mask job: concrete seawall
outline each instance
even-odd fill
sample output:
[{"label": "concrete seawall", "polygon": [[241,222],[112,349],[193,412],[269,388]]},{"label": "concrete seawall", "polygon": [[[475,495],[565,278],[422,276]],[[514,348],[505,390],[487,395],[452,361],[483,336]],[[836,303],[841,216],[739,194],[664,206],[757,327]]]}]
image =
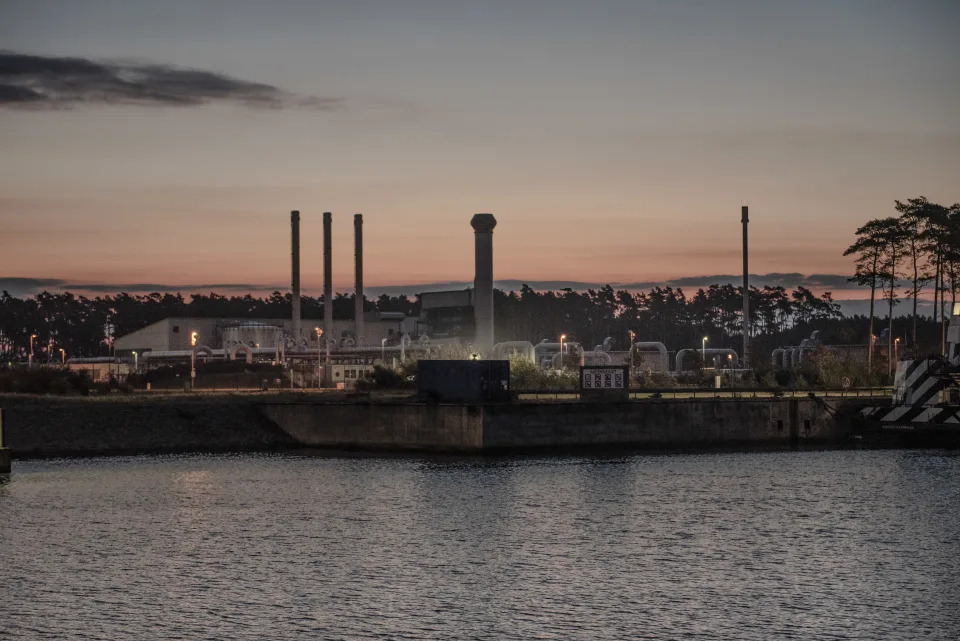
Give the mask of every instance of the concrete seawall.
[{"label": "concrete seawall", "polygon": [[483,414],[481,406],[398,403],[300,403],[262,403],[257,406],[267,418],[302,444],[313,447],[329,447],[349,449],[447,451],[480,451],[483,445]]},{"label": "concrete seawall", "polygon": [[851,439],[851,412],[865,401],[805,399],[697,399],[642,401],[615,403],[513,403],[478,405],[397,403],[381,404],[263,403],[259,407],[269,419],[301,442],[310,446],[343,449],[444,451],[455,452],[494,452],[620,446],[663,448],[705,448],[843,443]]},{"label": "concrete seawall", "polygon": [[107,454],[167,453],[190,451],[245,451],[270,450],[299,446],[297,441],[262,416],[249,396],[210,396],[74,398],[62,397],[2,396],[0,403],[6,410],[5,443],[17,458],[36,456],[83,456]]},{"label": "concrete seawall", "polygon": [[688,448],[782,447],[807,444],[843,444],[850,440],[855,409],[877,401],[849,399],[718,399],[648,400],[617,403],[562,402],[536,403],[522,402],[484,405],[395,402],[340,402],[300,396],[248,396],[226,395],[206,396],[77,398],[0,396],[0,405],[6,408],[6,443],[17,457],[155,453],[194,451],[261,451],[304,447],[346,450],[481,453],[546,450],[579,451],[589,447]]}]

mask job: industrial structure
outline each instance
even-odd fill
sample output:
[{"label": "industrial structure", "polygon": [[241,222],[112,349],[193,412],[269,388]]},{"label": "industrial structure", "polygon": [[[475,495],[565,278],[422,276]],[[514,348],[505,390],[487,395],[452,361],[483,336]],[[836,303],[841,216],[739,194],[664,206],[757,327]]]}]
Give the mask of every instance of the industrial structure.
[{"label": "industrial structure", "polygon": [[[354,213],[354,301],[352,319],[333,318],[333,304],[323,304],[322,320],[301,318],[301,253],[300,210],[290,211],[292,317],[288,318],[166,318],[115,340],[116,355],[134,361],[136,367],[151,367],[164,363],[216,359],[272,362],[286,366],[298,363],[317,373],[317,385],[332,386],[354,377],[336,368],[364,365],[351,373],[361,376],[376,364],[395,366],[410,356],[438,356],[446,344],[468,344],[477,358],[500,359],[522,358],[544,369],[560,369],[575,364],[628,366],[635,377],[642,374],[676,375],[702,369],[733,371],[748,368],[751,332],[749,318],[748,207],[741,207],[743,242],[743,358],[730,348],[707,348],[705,343],[671,352],[662,342],[634,341],[633,331],[626,349],[615,351],[612,337],[591,348],[565,336],[541,339],[537,344],[527,341],[495,342],[493,296],[493,231],[498,222],[492,213],[477,213],[469,221],[474,233],[474,282],[472,288],[418,294],[421,314],[415,318],[399,313],[364,312],[363,253],[363,213]],[[771,365],[793,370],[820,346],[817,332],[797,346],[778,348],[771,355]],[[333,301],[332,238],[333,213],[322,213],[323,301]],[[831,346],[825,348],[856,359],[862,346]]]}]

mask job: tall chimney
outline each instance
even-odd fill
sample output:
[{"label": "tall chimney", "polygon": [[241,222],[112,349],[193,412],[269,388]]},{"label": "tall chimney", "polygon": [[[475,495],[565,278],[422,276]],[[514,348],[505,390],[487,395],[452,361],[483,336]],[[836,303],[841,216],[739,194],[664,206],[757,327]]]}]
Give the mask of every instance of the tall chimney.
[{"label": "tall chimney", "polygon": [[324,298],[323,309],[324,317],[323,326],[324,336],[329,340],[334,340],[333,331],[333,297],[332,274],[332,216],[331,212],[323,212],[323,241],[324,263]]},{"label": "tall chimney", "polygon": [[299,211],[295,210],[290,212],[291,227],[291,231],[292,289],[292,332],[296,340],[301,337],[301,305],[300,274],[300,232],[299,228],[300,220],[300,216]]},{"label": "tall chimney", "polygon": [[495,217],[488,213],[480,213],[474,215],[471,220],[471,225],[475,231],[475,265],[474,298],[476,332],[475,339],[476,346],[487,358],[491,354],[494,342],[493,287],[493,260],[492,237],[493,230],[497,223]]},{"label": "tall chimney", "polygon": [[356,343],[358,347],[364,344],[363,291],[363,243],[362,239],[363,225],[363,215],[357,212],[354,216],[355,248],[355,331]]},{"label": "tall chimney", "polygon": [[742,218],[743,250],[743,357],[743,367],[749,370],[750,364],[750,323],[749,300],[748,252],[748,206],[742,206]]}]

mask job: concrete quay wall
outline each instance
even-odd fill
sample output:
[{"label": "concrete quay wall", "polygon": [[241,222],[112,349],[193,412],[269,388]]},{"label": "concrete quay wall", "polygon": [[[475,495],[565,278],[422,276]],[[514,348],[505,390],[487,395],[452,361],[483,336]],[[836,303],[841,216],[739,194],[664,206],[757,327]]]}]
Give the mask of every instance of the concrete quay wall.
[{"label": "concrete quay wall", "polygon": [[637,447],[666,448],[705,448],[738,446],[789,445],[793,443],[834,442],[846,440],[850,435],[850,421],[836,419],[837,403],[805,399],[692,399],[688,400],[656,400],[614,403],[524,404],[512,406],[488,406],[484,408],[483,446],[485,450],[499,450],[623,445]]},{"label": "concrete quay wall", "polygon": [[622,446],[661,448],[718,448],[739,446],[775,446],[808,443],[840,443],[850,438],[852,432],[851,407],[862,405],[862,401],[803,399],[696,399],[641,401],[614,403],[510,403],[481,405],[401,403],[389,404],[276,403],[260,405],[261,411],[277,425],[300,442],[310,446],[340,449],[487,452]]},{"label": "concrete quay wall", "polygon": [[409,450],[459,452],[480,451],[483,445],[483,407],[475,405],[448,405],[401,403],[259,403],[260,412],[304,446],[372,450]]},{"label": "concrete quay wall", "polygon": [[4,442],[17,458],[44,456],[85,456],[115,454],[169,453],[192,451],[249,451],[278,449],[298,446],[297,441],[265,418],[258,410],[250,397],[226,395],[209,396],[72,398],[0,395],[0,405],[5,409]]},{"label": "concrete quay wall", "polygon": [[5,443],[17,457],[158,453],[193,451],[257,451],[309,447],[346,450],[487,453],[550,449],[572,451],[593,447],[625,446],[662,449],[785,446],[808,443],[843,443],[851,437],[855,408],[878,401],[795,399],[719,399],[649,400],[614,403],[564,402],[473,405],[394,402],[337,402],[319,398],[224,395],[92,398],[0,396],[0,406],[5,407]]}]

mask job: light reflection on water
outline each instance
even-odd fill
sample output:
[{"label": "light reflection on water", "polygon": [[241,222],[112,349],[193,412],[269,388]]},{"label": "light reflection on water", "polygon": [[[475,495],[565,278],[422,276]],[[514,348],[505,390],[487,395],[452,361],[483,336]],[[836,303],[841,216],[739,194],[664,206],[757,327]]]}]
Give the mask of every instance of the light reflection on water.
[{"label": "light reflection on water", "polygon": [[147,457],[18,462],[0,493],[0,637],[52,639],[206,638],[210,639],[321,638],[660,639],[664,638],[751,639],[955,639],[960,623],[960,456],[945,452],[849,451],[579,458],[448,459],[438,458],[312,458],[291,456]]}]

